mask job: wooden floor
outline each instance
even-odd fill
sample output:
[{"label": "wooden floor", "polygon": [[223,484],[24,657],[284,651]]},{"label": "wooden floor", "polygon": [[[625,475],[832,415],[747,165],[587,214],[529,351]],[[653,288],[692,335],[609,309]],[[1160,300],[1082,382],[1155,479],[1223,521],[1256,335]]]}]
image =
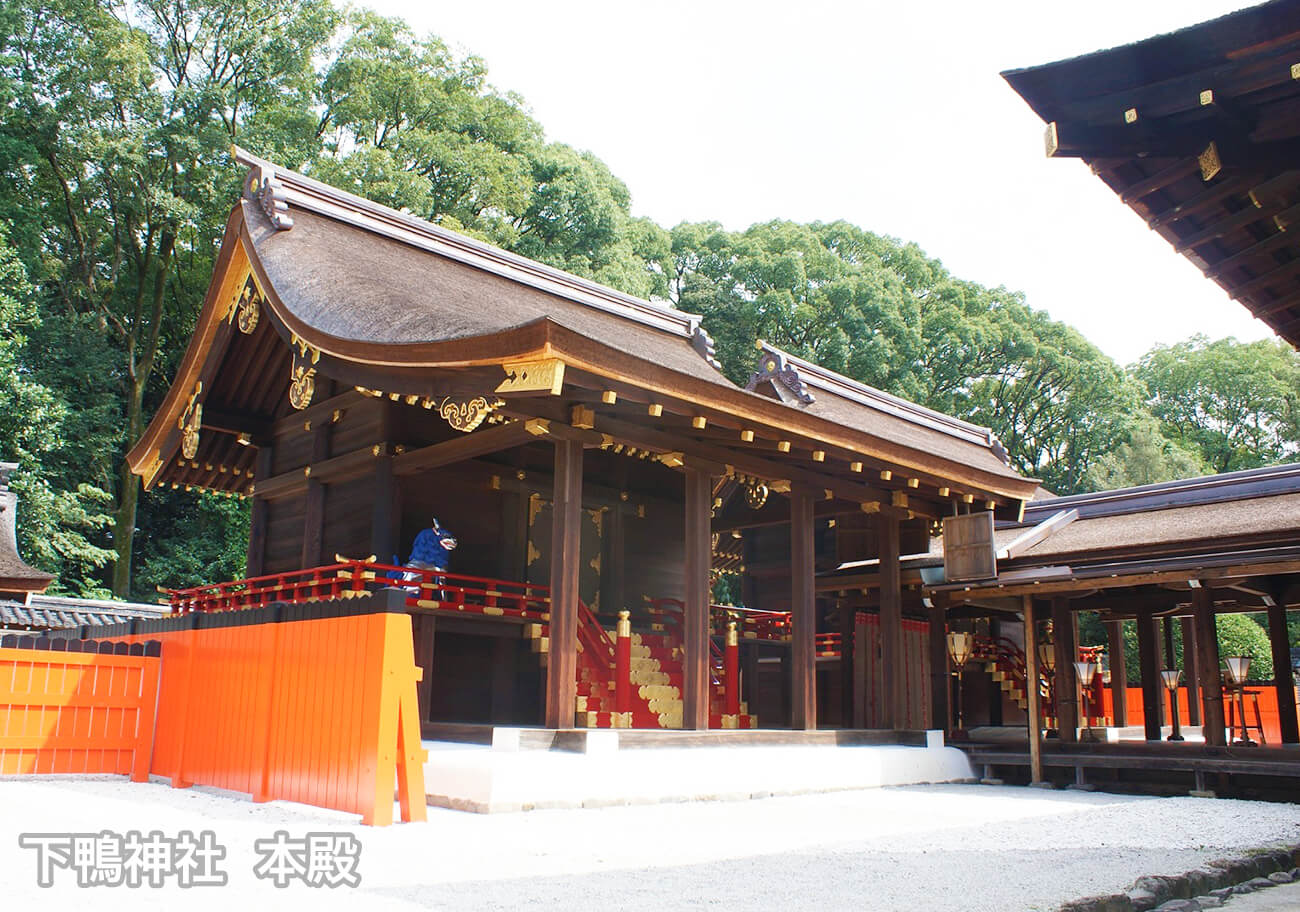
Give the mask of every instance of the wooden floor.
[{"label": "wooden floor", "polygon": [[[1300,800],[1300,745],[1261,747],[1210,747],[1200,743],[1136,742],[1131,741],[1063,743],[1046,739],[1042,751],[1045,778],[1057,785],[1083,783],[1107,790],[1178,794],[1190,791],[1213,792],[1221,796],[1248,797],[1293,801]],[[987,777],[1028,782],[1030,762],[1027,743],[1016,743],[973,741],[953,744],[967,753],[973,765]]]}]

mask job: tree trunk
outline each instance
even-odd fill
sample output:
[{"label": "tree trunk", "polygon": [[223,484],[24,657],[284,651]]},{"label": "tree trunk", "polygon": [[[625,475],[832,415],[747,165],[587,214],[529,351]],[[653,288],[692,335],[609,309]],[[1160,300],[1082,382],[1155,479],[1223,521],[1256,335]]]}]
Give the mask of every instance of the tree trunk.
[{"label": "tree trunk", "polygon": [[[113,535],[113,546],[117,555],[113,566],[111,587],[113,594],[119,598],[129,598],[134,533],[140,489],[140,479],[132,472],[128,461],[123,454],[119,470],[118,487],[118,503],[114,512]],[[127,424],[128,428],[127,447],[134,446],[143,433],[143,384],[133,386],[127,398]]]}]

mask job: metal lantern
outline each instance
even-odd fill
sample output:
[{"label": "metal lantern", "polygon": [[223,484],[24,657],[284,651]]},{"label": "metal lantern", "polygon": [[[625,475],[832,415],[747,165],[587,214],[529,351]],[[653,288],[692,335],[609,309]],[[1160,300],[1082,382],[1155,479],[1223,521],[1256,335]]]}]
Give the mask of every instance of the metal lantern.
[{"label": "metal lantern", "polygon": [[1245,716],[1245,698],[1246,682],[1251,664],[1251,656],[1228,656],[1224,660],[1230,685],[1236,693],[1237,711],[1239,718],[1240,736],[1231,743],[1235,745],[1254,746],[1255,742],[1250,738]]},{"label": "metal lantern", "polygon": [[961,631],[950,631],[947,635],[947,645],[948,653],[955,669],[961,671],[970,659],[973,651],[974,638],[972,633]]},{"label": "metal lantern", "polygon": [[1252,660],[1250,656],[1234,656],[1225,658],[1228,676],[1231,683],[1236,684],[1242,684],[1246,681]]},{"label": "metal lantern", "polygon": [[1097,664],[1089,661],[1075,661],[1074,665],[1079,682],[1082,687],[1086,688],[1092,685],[1098,669]]},{"label": "metal lantern", "polygon": [[1055,652],[1054,645],[1050,643],[1043,643],[1038,646],[1039,660],[1044,671],[1049,674],[1054,672],[1055,668]]},{"label": "metal lantern", "polygon": [[1171,733],[1167,740],[1175,742],[1180,742],[1184,740],[1181,734],[1180,721],[1178,705],[1178,691],[1181,675],[1181,670],[1174,668],[1162,670],[1161,675],[1164,684],[1170,693],[1169,707],[1171,719]]}]

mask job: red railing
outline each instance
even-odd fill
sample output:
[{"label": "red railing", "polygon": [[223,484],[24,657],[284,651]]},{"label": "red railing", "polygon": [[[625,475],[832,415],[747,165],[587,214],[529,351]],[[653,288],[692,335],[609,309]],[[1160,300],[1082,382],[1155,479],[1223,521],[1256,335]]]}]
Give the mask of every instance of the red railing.
[{"label": "red railing", "polygon": [[[741,606],[713,604],[711,608],[711,633],[715,636],[725,636],[728,622],[735,620],[740,638],[776,641],[788,639],[791,631],[790,612],[753,609]],[[655,598],[648,600],[648,612],[651,618],[663,624],[665,632],[675,629],[680,634],[681,618],[684,607],[684,600],[673,598]]]},{"label": "red railing", "polygon": [[330,565],[184,589],[167,591],[173,613],[225,611],[265,606],[277,602],[292,603],[349,597],[354,594],[392,586],[408,589],[408,604],[414,607],[438,608],[490,615],[505,615],[533,620],[547,621],[549,616],[549,587],[531,584],[431,570],[421,570],[367,561],[342,560]]}]

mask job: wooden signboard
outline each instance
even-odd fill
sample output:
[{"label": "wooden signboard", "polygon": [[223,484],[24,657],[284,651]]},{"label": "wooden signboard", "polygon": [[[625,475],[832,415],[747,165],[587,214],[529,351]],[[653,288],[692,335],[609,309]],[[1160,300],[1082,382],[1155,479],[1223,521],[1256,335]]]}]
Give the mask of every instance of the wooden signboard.
[{"label": "wooden signboard", "polygon": [[943,521],[943,546],[945,581],[950,582],[991,579],[997,576],[997,570],[994,537],[994,520],[992,511],[945,517]]}]

